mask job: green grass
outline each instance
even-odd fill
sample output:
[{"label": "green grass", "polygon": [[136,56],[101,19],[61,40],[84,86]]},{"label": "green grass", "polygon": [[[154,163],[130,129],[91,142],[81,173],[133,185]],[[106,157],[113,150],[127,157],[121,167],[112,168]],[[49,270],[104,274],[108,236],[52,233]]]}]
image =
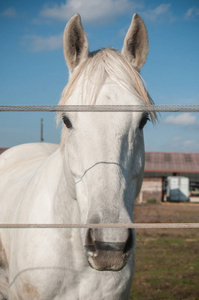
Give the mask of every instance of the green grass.
[{"label": "green grass", "polygon": [[149,199],[145,202],[148,204],[156,204],[157,203],[157,199],[153,198],[155,199]]},{"label": "green grass", "polygon": [[173,300],[199,300],[199,241],[197,233],[197,239],[193,230],[187,239],[181,236],[166,234],[161,235],[156,232],[150,231],[150,233],[138,233],[137,238],[137,244],[135,254],[135,272],[133,286],[132,286],[130,299],[143,300],[162,300],[166,299]]}]

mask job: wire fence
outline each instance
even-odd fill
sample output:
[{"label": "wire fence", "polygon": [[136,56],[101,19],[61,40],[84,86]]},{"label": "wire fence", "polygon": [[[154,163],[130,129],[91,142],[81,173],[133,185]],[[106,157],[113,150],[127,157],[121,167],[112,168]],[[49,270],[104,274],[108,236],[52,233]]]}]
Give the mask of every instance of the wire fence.
[{"label": "wire fence", "polygon": [[119,223],[112,223],[106,224],[100,223],[98,224],[0,224],[0,228],[7,229],[20,229],[18,228],[25,229],[32,228],[36,229],[41,229],[43,228],[48,229],[63,228],[67,229],[74,228],[128,228],[126,229],[133,228],[146,229],[151,228],[158,229],[165,228],[169,229],[174,228],[199,228],[199,223],[128,223],[123,224]]},{"label": "wire fence", "polygon": [[[0,112],[199,112],[199,105],[0,105]],[[145,229],[152,228],[156,229],[161,228],[171,229],[176,228],[199,228],[199,223],[133,223],[125,224],[115,223],[105,224],[99,223],[101,224],[0,224],[0,229],[40,229],[44,228],[48,229],[63,228],[67,229],[72,228],[141,228]]]},{"label": "wire fence", "polygon": [[131,112],[135,111],[136,112],[193,112],[199,112],[199,105],[0,105],[0,112],[78,112]]}]

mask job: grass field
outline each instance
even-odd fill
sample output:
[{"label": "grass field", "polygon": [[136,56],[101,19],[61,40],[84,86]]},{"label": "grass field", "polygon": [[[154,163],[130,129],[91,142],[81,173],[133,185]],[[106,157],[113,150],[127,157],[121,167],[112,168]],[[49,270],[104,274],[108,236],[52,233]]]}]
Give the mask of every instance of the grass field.
[{"label": "grass field", "polygon": [[[135,274],[130,299],[139,300],[162,300],[166,299],[173,300],[199,300],[199,229],[140,229],[136,230],[137,236],[135,255]],[[139,223],[165,223],[170,222],[175,223],[181,222],[194,223],[199,222],[199,205],[190,205],[172,204],[168,205],[156,205],[136,206],[134,212],[134,222]]]}]

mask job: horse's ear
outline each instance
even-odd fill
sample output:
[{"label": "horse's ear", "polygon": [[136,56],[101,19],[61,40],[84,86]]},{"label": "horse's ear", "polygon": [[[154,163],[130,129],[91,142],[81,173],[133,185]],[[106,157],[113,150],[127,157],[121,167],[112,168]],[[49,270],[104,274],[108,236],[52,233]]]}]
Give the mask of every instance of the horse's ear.
[{"label": "horse's ear", "polygon": [[83,59],[88,57],[88,42],[87,37],[81,23],[81,19],[79,14],[77,14],[71,18],[67,24],[64,31],[63,38],[63,50],[65,61],[71,73],[74,69]]},{"label": "horse's ear", "polygon": [[121,53],[128,59],[135,68],[139,71],[145,63],[148,52],[148,35],[146,27],[142,19],[138,14],[134,14],[132,20],[131,24],[126,35]]}]

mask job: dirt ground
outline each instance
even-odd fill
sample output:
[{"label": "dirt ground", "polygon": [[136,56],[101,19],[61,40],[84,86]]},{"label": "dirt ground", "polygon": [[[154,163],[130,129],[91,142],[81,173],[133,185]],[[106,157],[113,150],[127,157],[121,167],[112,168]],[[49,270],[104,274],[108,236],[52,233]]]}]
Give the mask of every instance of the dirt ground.
[{"label": "dirt ground", "polygon": [[[166,203],[161,205],[156,204],[146,205],[135,205],[134,210],[134,223],[199,223],[199,204],[196,204]],[[176,235],[185,237],[191,235],[196,235],[197,238],[199,238],[199,229],[190,229],[184,228],[186,229],[140,229],[135,231],[140,232],[147,234],[147,235],[162,234]]]},{"label": "dirt ground", "polygon": [[[199,229],[186,229],[136,229],[136,236],[135,263],[135,274],[130,299],[139,300],[162,300],[166,299],[173,300],[199,300]],[[136,205],[134,211],[134,223],[140,223],[199,223],[199,205],[195,204],[165,204],[161,205]]]}]

